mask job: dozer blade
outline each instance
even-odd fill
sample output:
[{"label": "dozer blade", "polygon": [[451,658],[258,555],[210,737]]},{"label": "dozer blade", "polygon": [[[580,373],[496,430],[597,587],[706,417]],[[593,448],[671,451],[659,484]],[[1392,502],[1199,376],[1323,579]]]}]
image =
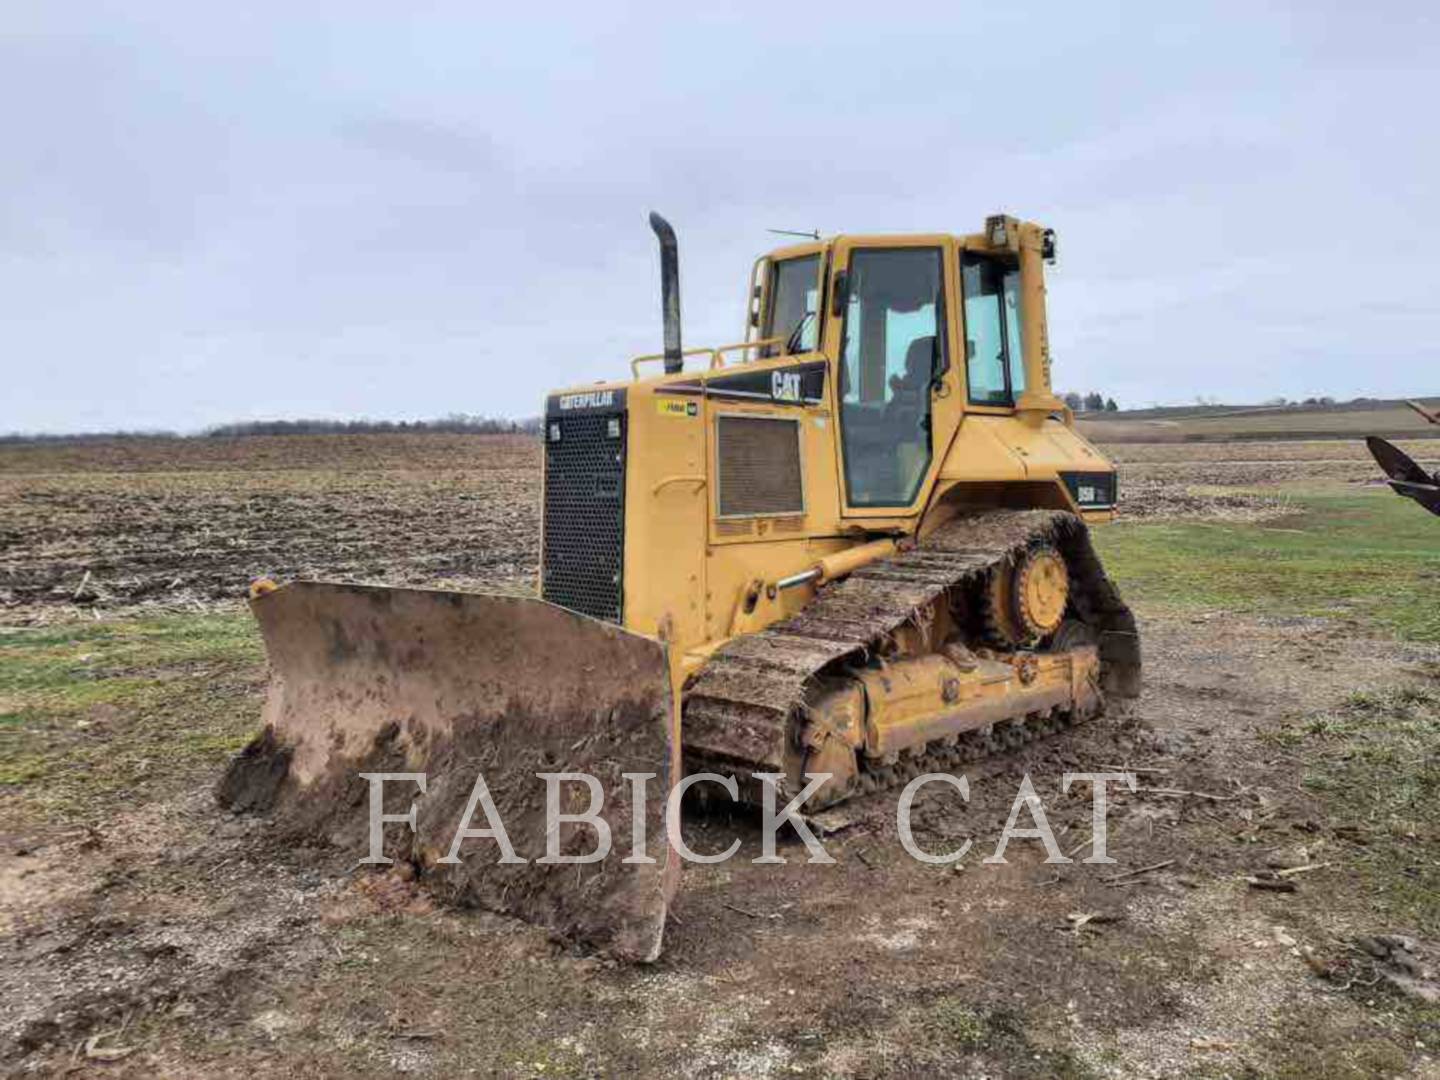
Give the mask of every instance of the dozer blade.
[{"label": "dozer blade", "polygon": [[1367,436],[1366,444],[1375,459],[1389,479],[1391,488],[1398,493],[1412,499],[1435,514],[1440,515],[1440,475],[1432,477],[1405,453],[1384,439],[1374,436]]},{"label": "dozer blade", "polygon": [[[284,837],[328,840],[363,860],[370,851],[372,782],[361,773],[424,773],[423,794],[416,779],[388,779],[383,786],[384,814],[401,816],[416,807],[415,822],[384,825],[384,855],[414,865],[420,882],[447,900],[509,913],[630,960],[655,960],[680,864],[666,833],[665,800],[679,777],[678,714],[663,644],[532,598],[299,581],[258,596],[250,602],[264,639],[272,673],[260,735],[232,761],[217,794],[232,809],[272,811]],[[597,778],[604,800],[598,814],[614,841],[609,856],[591,863],[545,861],[547,785],[539,773],[584,773]],[[503,862],[498,837],[464,837],[454,862],[447,861],[458,828],[491,829],[483,803],[471,804],[478,777],[482,777],[518,862]],[[590,855],[604,829],[587,822],[561,822],[556,843],[561,856]],[[594,808],[584,781],[557,781],[559,816]],[[636,809],[645,817],[645,850],[633,850]],[[640,802],[626,773],[652,774]]]}]

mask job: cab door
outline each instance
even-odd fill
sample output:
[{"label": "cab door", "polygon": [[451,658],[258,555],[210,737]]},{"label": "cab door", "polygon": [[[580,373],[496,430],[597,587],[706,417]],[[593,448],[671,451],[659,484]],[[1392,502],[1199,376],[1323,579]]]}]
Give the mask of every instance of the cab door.
[{"label": "cab door", "polygon": [[956,303],[951,238],[950,237],[854,238],[837,240],[826,324],[826,352],[836,358],[836,399],[841,437],[839,447],[843,516],[850,518],[911,518],[921,511],[959,416],[959,396],[955,394],[954,337],[950,319]]}]

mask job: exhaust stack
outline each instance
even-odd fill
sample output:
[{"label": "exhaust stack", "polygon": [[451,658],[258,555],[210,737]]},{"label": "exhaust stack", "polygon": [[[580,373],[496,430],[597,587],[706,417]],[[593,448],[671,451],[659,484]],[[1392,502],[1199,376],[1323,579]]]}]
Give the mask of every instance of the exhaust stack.
[{"label": "exhaust stack", "polygon": [[649,215],[649,222],[660,244],[662,309],[664,348],[664,369],[667,374],[680,372],[683,368],[677,240],[673,227],[660,215],[652,211]]}]

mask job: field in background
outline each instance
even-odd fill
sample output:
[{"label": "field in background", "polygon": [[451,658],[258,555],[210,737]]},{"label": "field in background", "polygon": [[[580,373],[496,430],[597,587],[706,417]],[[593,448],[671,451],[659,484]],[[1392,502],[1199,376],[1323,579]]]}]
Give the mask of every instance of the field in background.
[{"label": "field in background", "polygon": [[[1145,442],[1360,438],[1371,434],[1389,438],[1440,438],[1440,425],[1432,425],[1401,402],[1378,402],[1371,404],[1324,406],[1258,407],[1203,407],[1147,410],[1077,417],[1081,431],[1095,442]],[[1420,399],[1432,412],[1440,408],[1440,399]]]},{"label": "field in background", "polygon": [[[1280,441],[1131,443],[1099,444],[1120,469],[1121,520],[1151,519],[1244,520],[1254,521],[1283,515],[1291,510],[1290,497],[1293,490],[1322,486],[1356,488],[1383,486],[1380,471],[1362,441],[1350,439]],[[1440,439],[1396,440],[1396,444],[1429,469],[1440,469]]]},{"label": "field in background", "polygon": [[[92,614],[175,611],[210,612],[234,607],[255,576],[335,578],[508,591],[529,591],[537,573],[540,443],[530,436],[369,434],[0,445],[0,624],[22,625]],[[1123,514],[1128,518],[1258,520],[1286,510],[1273,484],[1374,483],[1379,474],[1361,442],[1347,441],[1121,444],[1107,447],[1120,466]],[[1440,440],[1402,442],[1418,460],[1440,467]]]},{"label": "field in background", "polygon": [[507,590],[534,580],[538,534],[538,441],[530,436],[363,435],[167,440],[0,446],[0,622],[30,622],[48,615],[142,609],[204,611],[235,604],[255,576],[335,578]]}]

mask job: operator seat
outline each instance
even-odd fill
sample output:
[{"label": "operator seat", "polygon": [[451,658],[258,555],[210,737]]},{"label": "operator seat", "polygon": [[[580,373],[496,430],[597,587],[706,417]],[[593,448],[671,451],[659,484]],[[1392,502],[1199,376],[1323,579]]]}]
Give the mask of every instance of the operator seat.
[{"label": "operator seat", "polygon": [[890,377],[891,399],[887,407],[890,432],[910,434],[928,413],[928,393],[933,374],[937,340],[934,334],[915,338],[907,348],[904,374]]},{"label": "operator seat", "polygon": [[888,476],[886,487],[898,497],[913,488],[925,466],[929,451],[929,393],[933,373],[937,338],[933,334],[914,338],[906,350],[904,374],[890,377],[890,399],[884,410],[884,428],[887,445],[883,458]]}]

